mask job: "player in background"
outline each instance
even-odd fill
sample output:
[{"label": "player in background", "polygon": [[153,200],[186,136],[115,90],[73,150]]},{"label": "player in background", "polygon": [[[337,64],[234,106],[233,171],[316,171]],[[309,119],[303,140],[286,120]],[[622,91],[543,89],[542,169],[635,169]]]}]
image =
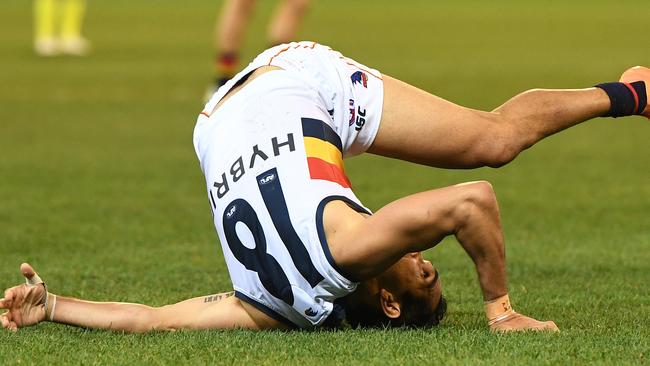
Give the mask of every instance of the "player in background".
[{"label": "player in background", "polygon": [[[225,0],[221,10],[216,28],[216,39],[215,76],[214,85],[209,88],[206,100],[210,98],[213,92],[234,76],[238,70],[239,62],[239,55],[246,30],[256,4],[256,0]],[[296,35],[301,22],[309,7],[310,0],[280,0],[268,28],[267,35],[269,46],[272,46],[292,41]]]},{"label": "player in background", "polygon": [[590,88],[554,90],[534,89],[518,94],[490,113],[458,106],[358,63],[314,42],[301,42],[266,50],[215,95],[202,111],[194,133],[195,149],[205,175],[210,204],[235,292],[196,298],[158,308],[122,303],[98,303],[53,295],[28,263],[20,266],[27,284],[7,289],[0,307],[9,311],[0,316],[2,327],[13,330],[48,320],[78,326],[137,332],[156,330],[226,328],[267,329],[326,325],[336,311],[337,300],[343,299],[348,322],[360,325],[423,326],[436,325],[444,313],[444,299],[437,269],[419,253],[438,244],[444,237],[454,235],[473,262],[483,296],[488,327],[493,330],[557,330],[555,323],[536,320],[513,311],[508,294],[503,233],[495,194],[488,182],[470,182],[414,194],[390,203],[372,214],[362,207],[343,171],[342,157],[366,152],[444,168],[498,167],[509,163],[521,152],[553,134],[596,117],[619,117],[637,115],[649,117],[650,68],[636,67],[623,72],[619,82],[602,83]]},{"label": "player in background", "polygon": [[55,56],[61,54],[80,56],[86,55],[90,50],[90,44],[81,34],[82,26],[86,8],[86,4],[85,0],[35,0],[34,5],[34,49],[37,55],[42,56]]}]

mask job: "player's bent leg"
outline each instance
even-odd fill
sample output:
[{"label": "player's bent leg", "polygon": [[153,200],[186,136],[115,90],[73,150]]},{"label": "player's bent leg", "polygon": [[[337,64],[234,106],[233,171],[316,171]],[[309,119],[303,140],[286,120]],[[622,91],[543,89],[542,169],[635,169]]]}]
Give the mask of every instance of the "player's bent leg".
[{"label": "player's bent leg", "polygon": [[603,90],[595,88],[572,90],[532,90],[519,94],[492,112],[485,112],[462,107],[388,76],[384,76],[384,102],[380,127],[374,142],[368,151],[377,154],[443,168],[473,168],[483,166],[497,167],[508,163],[522,151],[543,138],[589,119],[606,114],[610,106],[609,99]]}]

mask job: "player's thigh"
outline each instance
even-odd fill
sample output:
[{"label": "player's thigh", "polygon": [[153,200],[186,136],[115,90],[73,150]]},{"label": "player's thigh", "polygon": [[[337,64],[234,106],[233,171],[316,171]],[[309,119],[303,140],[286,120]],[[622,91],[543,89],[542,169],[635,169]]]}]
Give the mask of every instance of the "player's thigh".
[{"label": "player's thigh", "polygon": [[499,126],[496,122],[497,116],[491,113],[474,110],[457,105],[394,78],[383,75],[384,97],[381,122],[376,138],[367,152],[433,166],[449,168],[465,168],[483,165],[481,160],[482,150],[489,146],[488,138],[499,133]]}]

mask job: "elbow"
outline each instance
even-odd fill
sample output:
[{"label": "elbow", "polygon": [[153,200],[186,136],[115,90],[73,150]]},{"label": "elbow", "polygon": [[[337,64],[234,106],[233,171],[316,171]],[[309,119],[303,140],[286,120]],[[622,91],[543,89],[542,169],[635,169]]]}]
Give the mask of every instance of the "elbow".
[{"label": "elbow", "polygon": [[150,330],[157,331],[175,331],[179,330],[184,327],[178,323],[177,319],[174,315],[172,309],[170,305],[166,305],[164,306],[155,308],[151,308],[151,311],[149,315],[149,320]]},{"label": "elbow", "polygon": [[173,330],[168,328],[167,320],[165,318],[163,308],[158,308],[147,306],[142,306],[132,310],[130,314],[127,314],[128,318],[134,320],[124,326],[119,326],[119,324],[111,324],[113,325],[108,327],[117,330],[121,329],[133,333],[145,333],[153,331],[168,330]]}]

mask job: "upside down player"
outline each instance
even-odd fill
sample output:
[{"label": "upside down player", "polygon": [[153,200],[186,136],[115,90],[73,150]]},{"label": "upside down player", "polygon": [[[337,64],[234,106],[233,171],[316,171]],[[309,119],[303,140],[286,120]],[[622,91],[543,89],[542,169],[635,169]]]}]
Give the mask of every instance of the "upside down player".
[{"label": "upside down player", "polygon": [[51,294],[28,264],[20,266],[29,283],[6,290],[0,307],[9,310],[1,317],[2,327],[14,330],[46,320],[73,325],[136,332],[163,329],[247,328],[262,329],[337,325],[344,316],[353,325],[424,326],[438,324],[446,309],[439,274],[430,262],[422,260],[420,252],[436,245],[444,237],[453,234],[474,262],[483,295],[489,328],[496,331],[525,330],[557,330],[555,323],[539,321],[515,312],[508,299],[503,238],[496,199],[489,182],[472,182],[414,194],[391,203],[371,215],[356,198],[343,171],[342,156],[358,155],[364,151],[439,167],[464,168],[504,165],[540,139],[594,117],[640,114],[650,118],[647,102],[650,69],[639,67],[625,71],[620,82],[573,90],[531,90],[518,95],[490,113],[460,107],[368,68],[316,43],[301,42],[275,47],[263,53],[215,94],[198,118],[194,133],[195,148],[206,178],[208,197],[235,292],[195,298],[159,308],[135,304],[90,302]]}]

